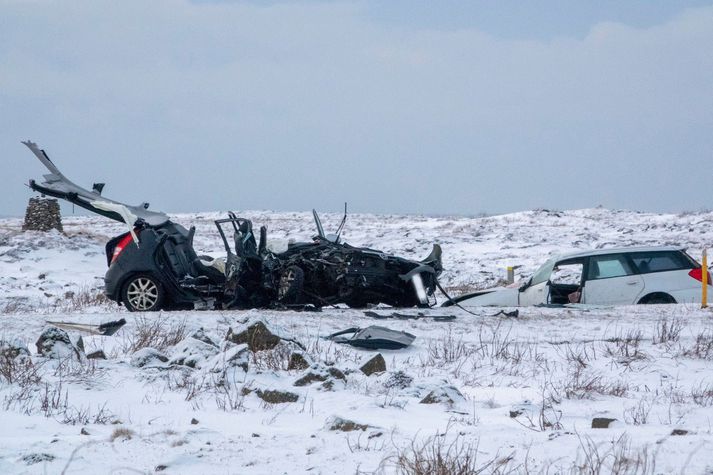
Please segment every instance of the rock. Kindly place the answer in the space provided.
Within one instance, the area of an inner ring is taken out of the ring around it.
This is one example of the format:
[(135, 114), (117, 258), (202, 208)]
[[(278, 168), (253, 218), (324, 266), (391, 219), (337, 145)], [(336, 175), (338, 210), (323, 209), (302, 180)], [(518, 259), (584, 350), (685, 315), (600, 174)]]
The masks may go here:
[(309, 357), (300, 352), (293, 352), (290, 356), (288, 365), (287, 370), (302, 370), (306, 369), (310, 367), (311, 363), (308, 359)]
[(135, 352), (131, 357), (130, 361), (130, 365), (138, 368), (158, 366), (164, 366), (164, 363), (168, 362), (169, 358), (165, 355), (156, 349), (147, 347), (148, 348), (143, 348)]
[(190, 422), (191, 425), (196, 425), (200, 422), (195, 418), (192, 418)]
[(213, 346), (217, 348), (218, 344), (211, 339), (205, 332), (203, 328), (201, 327), (193, 333), (190, 337), (197, 340)]
[(88, 354), (87, 355), (87, 359), (101, 359), (106, 360), (107, 358), (103, 350), (100, 349), (95, 351)]
[[(294, 386), (306, 386), (315, 382), (325, 382), (329, 379), (336, 379), (346, 381), (346, 378), (343, 372), (337, 368), (333, 367), (327, 367), (315, 362), (305, 374), (293, 383)], [(331, 390), (331, 387), (327, 388)]]
[(23, 456), (22, 461), (27, 465), (31, 465), (43, 462), (51, 462), (57, 458), (53, 455), (46, 453), (32, 453)]
[(0, 340), (0, 358), (6, 360), (13, 360), (20, 356), (30, 356), (30, 353), (26, 346), (22, 342), (15, 340), (11, 341), (5, 340)]
[(373, 357), (363, 365), (362, 365), (360, 369), (365, 375), (369, 376), (375, 373), (380, 373), (386, 371), (386, 364), (383, 356), (379, 353)]
[(609, 428), (611, 424), (617, 420), (618, 419), (602, 417), (592, 418), (591, 428), (603, 429), (608, 428)]
[(173, 365), (186, 366), (190, 368), (199, 369), (207, 366), (208, 360), (212, 360), (219, 351), (217, 347), (194, 338), (188, 337), (173, 347), (172, 355), (169, 359), (168, 364)]
[(45, 232), (53, 229), (62, 232), (63, 230), (61, 219), (60, 207), (57, 199), (39, 198), (30, 198), (26, 211), (24, 222), (22, 228), (23, 231), (41, 231)]
[(388, 379), (385, 381), (384, 386), (387, 388), (393, 388), (404, 389), (411, 385), (413, 378), (402, 371), (397, 371), (389, 375)]
[(686, 435), (690, 432), (688, 430), (682, 429), (674, 429), (671, 433), (672, 436), (681, 436)]
[(287, 391), (269, 390), (264, 391), (260, 390), (256, 390), (256, 394), (259, 398), (268, 403), (273, 404), (289, 403), (299, 401), (299, 395)]
[(333, 431), (351, 432), (357, 430), (364, 431), (368, 430), (371, 426), (364, 424), (359, 423), (339, 417), (334, 416), (326, 420), (326, 426), (328, 430)]
[(64, 330), (54, 327), (47, 327), (41, 334), (36, 343), (37, 351), (39, 355), (45, 356), (51, 358), (59, 358), (76, 356), (80, 357), (80, 350), (73, 345), (68, 334)]
[(225, 339), (237, 344), (247, 344), (251, 351), (255, 352), (272, 349), (280, 342), (280, 338), (271, 332), (262, 320), (256, 320), (235, 329), (230, 328)]
[(420, 402), (422, 404), (435, 404), (442, 403), (451, 406), (465, 401), (465, 399), (458, 389), (453, 386), (445, 386), (436, 388), (429, 392)]
[(235, 382), (239, 380), (244, 380), (249, 368), (249, 362), (251, 354), (246, 343), (230, 347), (225, 351), (214, 356), (204, 367), (212, 373), (220, 374), (220, 382), (224, 383), (229, 382)]
[(87, 429), (83, 427), (80, 432), (80, 435), (90, 435), (90, 434)]
[(73, 346), (83, 353), (85, 352), (85, 347), (84, 342), (82, 336), (79, 336), (75, 337), (69, 337), (72, 342)]

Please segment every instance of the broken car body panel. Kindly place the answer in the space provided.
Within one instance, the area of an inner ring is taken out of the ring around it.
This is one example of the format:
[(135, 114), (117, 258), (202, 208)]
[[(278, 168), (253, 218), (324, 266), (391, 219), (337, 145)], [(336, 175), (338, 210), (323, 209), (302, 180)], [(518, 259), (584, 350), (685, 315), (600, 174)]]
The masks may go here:
[[(106, 202), (124, 207), (137, 217), (142, 219), (152, 226), (159, 226), (170, 220), (166, 214), (147, 210), (149, 203), (144, 203), (138, 206), (131, 206), (106, 198), (101, 195), (104, 183), (96, 183), (91, 191), (77, 185), (63, 175), (51, 160), (44, 150), (39, 148), (36, 144), (28, 140), (23, 142), (49, 171), (49, 174), (43, 175), (45, 181), (39, 186), (34, 179), (29, 181), (30, 188), (39, 193), (57, 198), (63, 199), (88, 210), (120, 222), (126, 222), (120, 213), (97, 207), (93, 202)], [(132, 225), (135, 223), (126, 223)]]

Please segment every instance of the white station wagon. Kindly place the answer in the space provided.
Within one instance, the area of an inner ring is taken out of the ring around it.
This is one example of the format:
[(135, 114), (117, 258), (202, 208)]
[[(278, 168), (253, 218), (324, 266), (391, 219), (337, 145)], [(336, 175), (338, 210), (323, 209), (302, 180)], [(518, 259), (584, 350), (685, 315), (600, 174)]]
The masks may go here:
[[(630, 247), (605, 249), (564, 254), (547, 260), (524, 284), (478, 291), (453, 299), (461, 306), (526, 306), (546, 304), (572, 304), (576, 303), (599, 305), (658, 304), (700, 302), (702, 290), (702, 266), (679, 247)], [(446, 302), (443, 306), (451, 306), (454, 302)], [(707, 281), (711, 284), (710, 273)]]

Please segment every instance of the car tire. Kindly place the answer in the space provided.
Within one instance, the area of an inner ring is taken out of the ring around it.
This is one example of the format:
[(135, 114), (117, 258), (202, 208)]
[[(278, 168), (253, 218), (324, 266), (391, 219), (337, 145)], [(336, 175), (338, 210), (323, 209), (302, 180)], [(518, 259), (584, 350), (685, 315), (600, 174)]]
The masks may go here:
[(653, 293), (655, 294), (650, 294), (646, 296), (639, 301), (639, 304), (675, 304), (676, 302), (674, 298), (668, 294), (664, 293)]
[(130, 312), (142, 312), (159, 311), (163, 306), (165, 294), (162, 284), (152, 274), (138, 274), (129, 278), (123, 287), (122, 294), (122, 302)]
[(299, 299), (302, 293), (304, 282), (304, 270), (297, 266), (290, 266), (281, 274), (278, 287), (278, 300), (283, 303), (290, 304), (299, 303)]

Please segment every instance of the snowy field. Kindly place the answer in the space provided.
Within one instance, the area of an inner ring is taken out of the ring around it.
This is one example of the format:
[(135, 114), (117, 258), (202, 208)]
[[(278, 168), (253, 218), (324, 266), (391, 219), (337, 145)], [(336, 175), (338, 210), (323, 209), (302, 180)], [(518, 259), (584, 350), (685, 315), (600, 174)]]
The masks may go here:
[[(455, 473), (713, 473), (713, 312), (686, 305), (605, 308), (521, 309), (519, 318), (495, 316), (495, 309), (477, 309), (478, 317), (456, 310), (435, 308), (417, 320), (375, 320), (354, 309), (327, 309), (314, 313), (263, 311), (181, 312), (134, 315), (100, 298), (106, 263), (102, 246), (123, 228), (103, 218), (73, 217), (64, 220), (66, 234), (20, 233), (20, 219), (0, 219), (0, 341), (0, 456), (0, 473), (433, 473), (436, 458)], [(571, 250), (630, 245), (683, 245), (698, 259), (702, 248), (711, 246), (713, 212), (665, 215), (596, 209), (568, 211), (534, 211), (483, 218), (350, 215), (344, 235), (347, 241), (414, 258), (426, 257), (435, 241), (444, 247), (444, 285), (456, 293), (497, 284), (508, 265), (520, 265), (519, 276), (525, 278), (550, 255)], [(413, 346), (403, 351), (381, 351), (387, 370), (367, 376), (359, 368), (377, 353), (332, 343), (321, 337), (347, 327), (379, 324), (417, 335)], [(84, 352), (77, 355), (69, 348), (57, 358), (38, 357), (35, 343), (50, 319), (94, 324), (126, 317), (127, 325), (112, 337), (83, 336)], [(268, 224), (268, 240), (278, 248), (290, 237), (302, 241), (314, 234), (310, 213), (241, 212), (258, 224)], [(260, 319), (275, 333), (301, 343), (305, 350), (286, 340), (269, 350), (253, 352), (225, 340), (229, 330)], [(212, 222), (220, 213), (175, 215), (174, 221), (197, 227), (195, 244), (200, 253), (223, 254)], [(306, 369), (288, 369), (292, 354), (301, 353), (311, 366)], [(13, 359), (6, 348), (26, 348), (31, 354)], [(591, 428), (594, 418), (614, 419), (607, 428)], [(324, 216), (326, 229), (336, 228), (340, 215)], [(457, 320), (444, 324), (427, 316), (453, 314)], [(101, 348), (108, 358), (87, 360), (84, 355)]]

